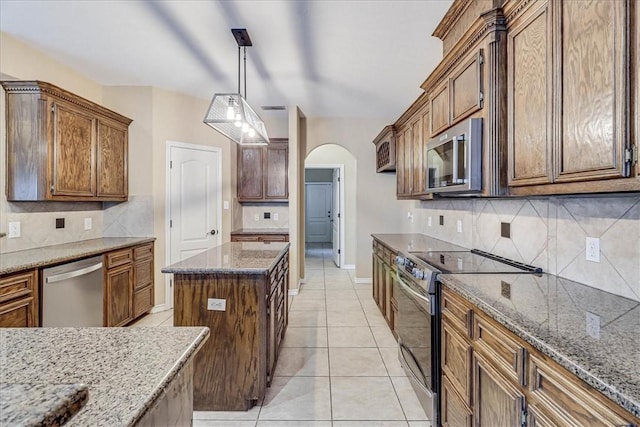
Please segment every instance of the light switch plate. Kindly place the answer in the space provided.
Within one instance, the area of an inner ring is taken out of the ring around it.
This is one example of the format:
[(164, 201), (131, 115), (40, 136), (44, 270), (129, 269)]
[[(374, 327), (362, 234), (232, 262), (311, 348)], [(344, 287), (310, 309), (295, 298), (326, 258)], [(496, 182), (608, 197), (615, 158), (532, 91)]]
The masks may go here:
[(430, 215), (427, 219), (427, 224), (430, 228), (432, 225), (432, 218)]
[(273, 213), (273, 219), (274, 221), (278, 221), (279, 217), (278, 213)]
[(255, 214), (254, 216), (254, 220), (256, 221), (260, 221), (259, 220), (260, 215), (259, 214)]
[(226, 311), (226, 300), (222, 299), (208, 298), (207, 301), (207, 310), (212, 311)]
[(92, 228), (92, 218), (88, 217), (90, 218), (84, 218), (84, 230), (91, 230)]
[(462, 233), (462, 220), (457, 220), (457, 231), (458, 233)]
[(229, 201), (225, 201), (227, 200), (223, 201), (223, 208), (224, 210), (228, 210), (229, 208)]

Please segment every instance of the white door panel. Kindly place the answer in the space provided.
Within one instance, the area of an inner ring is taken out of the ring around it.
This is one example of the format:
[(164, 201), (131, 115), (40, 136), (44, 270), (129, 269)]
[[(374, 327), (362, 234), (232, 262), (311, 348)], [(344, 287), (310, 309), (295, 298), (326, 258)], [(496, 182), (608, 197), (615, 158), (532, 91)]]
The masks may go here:
[(305, 195), (306, 199), (305, 204), (306, 215), (305, 234), (305, 238), (306, 242), (330, 242), (332, 237), (331, 230), (331, 196), (332, 192), (330, 183), (307, 183), (305, 186)]
[[(220, 211), (221, 197), (220, 178), (221, 158), (219, 150), (183, 144), (169, 146), (170, 163), (169, 178), (169, 219), (170, 223), (169, 236), (169, 263), (171, 264), (193, 256), (207, 249), (220, 245), (221, 241), (220, 229), (221, 225)], [(173, 307), (173, 292), (168, 292), (168, 307)]]

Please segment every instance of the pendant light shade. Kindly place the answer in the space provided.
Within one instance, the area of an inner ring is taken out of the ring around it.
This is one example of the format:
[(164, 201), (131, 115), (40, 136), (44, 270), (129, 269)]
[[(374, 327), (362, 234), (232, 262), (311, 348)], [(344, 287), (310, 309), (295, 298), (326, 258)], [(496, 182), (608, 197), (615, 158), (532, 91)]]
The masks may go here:
[[(269, 141), (264, 123), (257, 114), (246, 101), (246, 47), (252, 44), (246, 29), (231, 29), (238, 45), (238, 93), (216, 93), (213, 98), (203, 122), (235, 142), (242, 145), (267, 145)], [(240, 52), (244, 47), (244, 87), (245, 93), (244, 98), (240, 91)]]
[(264, 123), (242, 96), (240, 93), (216, 93), (213, 98), (203, 123), (205, 123), (235, 142), (242, 145), (267, 145), (269, 141)]

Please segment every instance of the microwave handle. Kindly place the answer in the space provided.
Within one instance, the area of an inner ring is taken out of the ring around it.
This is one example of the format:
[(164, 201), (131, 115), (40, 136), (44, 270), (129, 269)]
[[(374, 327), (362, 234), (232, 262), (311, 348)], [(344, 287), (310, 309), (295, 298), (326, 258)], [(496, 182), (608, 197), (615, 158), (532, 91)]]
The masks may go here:
[(453, 149), (453, 164), (452, 183), (453, 185), (458, 184), (459, 175), (458, 166), (458, 157), (459, 155), (458, 150), (458, 146), (457, 142), (458, 140), (458, 136), (454, 136), (452, 139)]

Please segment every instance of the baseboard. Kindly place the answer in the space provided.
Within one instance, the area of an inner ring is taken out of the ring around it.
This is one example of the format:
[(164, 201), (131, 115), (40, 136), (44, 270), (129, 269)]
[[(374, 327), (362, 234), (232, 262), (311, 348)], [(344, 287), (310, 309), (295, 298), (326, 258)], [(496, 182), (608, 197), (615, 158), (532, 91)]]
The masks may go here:
[(166, 307), (166, 304), (162, 303), (164, 304), (160, 304), (153, 307), (149, 313), (151, 314), (161, 312), (168, 310), (170, 309)]
[(342, 266), (341, 269), (355, 270), (355, 265), (350, 264), (346, 264)]
[(289, 289), (288, 291), (288, 295), (290, 296), (294, 296), (299, 294), (299, 288), (297, 289)]
[(370, 284), (372, 283), (372, 279), (370, 278), (357, 278), (357, 277), (354, 279), (355, 283), (360, 284)]

